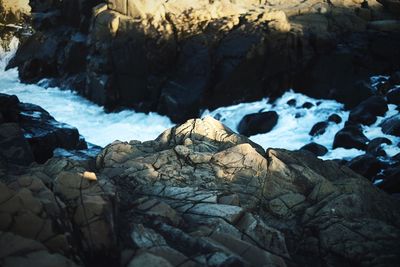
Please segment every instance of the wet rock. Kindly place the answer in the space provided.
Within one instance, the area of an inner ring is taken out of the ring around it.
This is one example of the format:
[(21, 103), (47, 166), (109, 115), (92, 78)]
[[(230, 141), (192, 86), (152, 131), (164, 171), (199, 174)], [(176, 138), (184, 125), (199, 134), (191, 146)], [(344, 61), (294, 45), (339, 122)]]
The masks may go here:
[(310, 136), (316, 136), (321, 135), (325, 133), (327, 128), (329, 125), (329, 123), (327, 122), (317, 122), (312, 128), (309, 133)]
[(366, 125), (370, 125), (376, 122), (378, 116), (383, 116), (388, 109), (386, 102), (383, 97), (377, 96), (372, 96), (366, 100), (361, 103), (350, 112), (349, 118), (349, 122), (353, 123), (357, 123)]
[(277, 123), (279, 118), (278, 114), (274, 111), (270, 111), (266, 112), (250, 114), (243, 117), (238, 126), (238, 132), (246, 136), (250, 136), (263, 133), (267, 133), (272, 130)]
[(140, 255), (135, 257), (131, 260), (127, 266), (130, 267), (139, 267), (143, 266), (156, 267), (160, 266), (171, 267), (173, 266), (168, 261), (161, 257), (153, 255), (154, 254), (148, 253), (144, 253)]
[(18, 109), (19, 99), (14, 95), (12, 95), (0, 94), (0, 113), (2, 118), (2, 122), (18, 122), (19, 118), (19, 107)]
[(381, 124), (382, 131), (383, 133), (398, 136), (400, 136), (400, 115), (398, 114), (384, 120)]
[(342, 122), (342, 118), (338, 115), (337, 114), (333, 114), (329, 116), (328, 119), (329, 122), (333, 122), (337, 124), (341, 123)]
[(153, 1), (146, 3), (139, 1), (108, 1), (92, 0), (59, 2), (31, 0), (35, 33), (20, 48), (10, 66), (18, 67), (21, 79), (26, 82), (35, 82), (44, 78), (55, 78), (60, 85), (76, 88), (76, 76), (80, 77), (78, 91), (91, 100), (113, 111), (121, 107), (131, 107), (144, 112), (153, 111), (166, 114), (177, 122), (198, 116), (201, 110), (281, 95), (286, 88), (294, 88), (310, 96), (336, 99), (352, 108), (373, 94), (373, 89), (366, 80), (372, 73), (386, 73), (399, 69), (399, 54), (396, 49), (400, 43), (395, 21), (389, 21), (393, 17), (382, 8), (362, 6), (359, 2), (346, 1), (330, 5), (322, 1), (312, 0), (301, 3), (276, 1), (197, 1), (194, 6), (185, 1)]
[(389, 104), (393, 104), (400, 105), (400, 88), (392, 88), (394, 89), (389, 90), (386, 96)]
[(347, 166), (356, 172), (365, 177), (371, 180), (379, 173), (383, 166), (383, 165), (375, 156), (368, 154), (367, 154), (356, 157), (349, 162), (348, 161)]
[(315, 105), (313, 103), (309, 102), (305, 102), (302, 106), (302, 108), (309, 109), (313, 107)]
[(315, 155), (316, 156), (321, 156), (325, 155), (328, 151), (328, 149), (322, 145), (313, 142), (311, 143), (306, 145), (299, 149), (301, 150), (305, 150), (309, 151)]
[(34, 156), (31, 149), (30, 145), (24, 137), (22, 129), (15, 123), (2, 123), (0, 126), (0, 159), (8, 164), (28, 165), (34, 161)]
[(347, 125), (337, 133), (336, 134), (334, 138), (333, 147), (334, 149), (340, 147), (342, 147), (348, 149), (355, 148), (361, 150), (366, 150), (369, 139), (363, 134), (361, 129), (359, 126), (351, 125)]
[(291, 99), (287, 101), (287, 104), (290, 106), (295, 107), (297, 103), (296, 99)]
[(392, 167), (394, 168), (389, 168), (384, 171), (383, 176), (383, 182), (378, 184), (378, 187), (387, 192), (392, 194), (400, 192), (400, 178), (399, 180), (400, 174), (400, 167)]
[(382, 144), (386, 144), (391, 145), (392, 143), (389, 139), (380, 137), (382, 138), (376, 138), (370, 141), (368, 144), (366, 152), (371, 154), (375, 156), (385, 156), (386, 154), (386, 152), (381, 148)]
[[(114, 142), (103, 149), (96, 157), (96, 169), (88, 169), (89, 164), (71, 159), (52, 158), (43, 165), (31, 166), (16, 174), (9, 174), (3, 179), (11, 183), (0, 183), (0, 229), (38, 242), (34, 250), (62, 251), (64, 257), (89, 266), (119, 262), (126, 265), (203, 266), (258, 266), (266, 264), (272, 266), (309, 266), (318, 261), (334, 266), (338, 262), (344, 265), (365, 264), (395, 266), (399, 260), (398, 250), (400, 211), (396, 200), (347, 167), (332, 161), (322, 161), (309, 152), (272, 149), (266, 151), (245, 137), (237, 134), (213, 118), (207, 117), (203, 119), (193, 119), (167, 130), (154, 141)], [(25, 252), (12, 255), (17, 261), (26, 261)], [(85, 172), (95, 173), (97, 180), (90, 180), (85, 178)], [(41, 261), (52, 256), (43, 253)], [(4, 263), (0, 254), (0, 264)]]
[[(31, 162), (32, 153), (35, 162), (43, 163), (53, 156), (53, 151), (57, 148), (62, 148), (68, 150), (79, 150), (87, 148), (86, 142), (79, 134), (77, 129), (66, 124), (57, 121), (46, 111), (42, 108), (36, 105), (24, 103), (20, 103), (17, 97), (0, 94), (0, 100), (1, 106), (0, 111), (4, 122), (16, 122), (17, 124), (4, 123), (0, 125), (4, 130), (3, 134), (7, 133), (7, 139), (5, 135), (3, 141), (6, 145), (5, 149), (10, 149), (14, 146), (14, 151), (8, 151), (5, 156), (8, 163), (20, 164), (25, 165)], [(30, 145), (26, 146), (25, 142)]]

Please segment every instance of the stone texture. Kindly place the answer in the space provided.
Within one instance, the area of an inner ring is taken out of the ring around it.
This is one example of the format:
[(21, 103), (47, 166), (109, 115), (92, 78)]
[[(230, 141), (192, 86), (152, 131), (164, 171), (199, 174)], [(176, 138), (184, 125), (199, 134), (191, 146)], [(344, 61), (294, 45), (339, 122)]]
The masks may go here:
[(197, 1), (177, 0), (172, 1), (112, 0), (107, 1), (95, 0), (67, 1), (57, 6), (57, 1), (31, 0), (35, 32), (19, 49), (16, 58), (11, 61), (9, 67), (19, 67), (21, 79), (26, 82), (36, 82), (44, 78), (54, 78), (61, 85), (67, 84), (89, 99), (112, 110), (122, 106), (135, 108), (140, 111), (155, 111), (168, 115), (174, 122), (184, 122), (189, 118), (198, 117), (200, 110), (277, 96), (289, 87), (318, 98), (334, 98), (344, 103), (347, 108), (352, 108), (377, 92), (367, 84), (368, 76), (399, 70), (400, 55), (397, 49), (400, 45), (399, 20), (393, 13), (395, 0), (381, 1), (385, 7), (375, 1), (355, 1), (351, 0), (335, 1), (309, 0), (299, 3), (295, 1), (259, 1), (201, 0)]

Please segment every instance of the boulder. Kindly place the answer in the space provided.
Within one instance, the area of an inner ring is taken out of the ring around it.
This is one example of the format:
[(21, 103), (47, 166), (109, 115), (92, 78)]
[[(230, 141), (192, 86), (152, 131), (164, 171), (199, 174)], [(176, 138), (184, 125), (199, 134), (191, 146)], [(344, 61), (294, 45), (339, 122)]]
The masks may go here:
[(355, 148), (361, 150), (366, 150), (369, 139), (362, 133), (362, 129), (358, 126), (354, 125), (347, 125), (342, 129), (338, 132), (336, 134), (334, 138), (333, 145), (333, 149), (340, 147), (348, 149)]
[(383, 133), (392, 135), (396, 136), (400, 136), (400, 114), (398, 114), (384, 120), (380, 125)]
[(399, 180), (400, 174), (400, 167), (396, 166), (398, 167), (389, 168), (384, 171), (383, 176), (383, 180), (382, 182), (378, 184), (378, 187), (387, 192), (392, 194), (396, 193), (400, 193), (400, 178)]
[(1, 153), (3, 158), (10, 164), (26, 165), (32, 162), (33, 160), (39, 163), (43, 163), (53, 156), (53, 151), (57, 148), (62, 148), (68, 150), (80, 150), (87, 149), (87, 145), (83, 138), (79, 134), (77, 129), (66, 124), (57, 121), (46, 111), (42, 108), (36, 105), (24, 103), (20, 103), (17, 97), (0, 94), (0, 113), (4, 123), (0, 123), (0, 128), (3, 136), (2, 143), (4, 153)]
[(324, 121), (323, 122), (319, 122), (315, 124), (312, 128), (309, 133), (310, 136), (316, 136), (321, 135), (325, 133), (327, 128), (329, 125), (329, 123)]
[(328, 119), (329, 122), (333, 122), (337, 124), (341, 123), (342, 122), (342, 118), (338, 115), (337, 114), (333, 114), (329, 116)]
[(373, 96), (362, 102), (357, 106), (351, 110), (349, 117), (349, 122), (353, 123), (357, 123), (365, 125), (370, 125), (376, 122), (378, 116), (383, 116), (388, 109), (386, 102), (384, 98), (380, 96)]
[(347, 166), (356, 172), (372, 181), (379, 172), (380, 172), (383, 166), (383, 164), (374, 156), (369, 154), (366, 154), (356, 157), (349, 162), (348, 161)]
[(390, 145), (392, 144), (391, 140), (381, 137), (377, 137), (379, 138), (375, 138), (369, 142), (367, 147), (366, 152), (374, 156), (386, 156), (386, 152), (381, 148), (382, 144), (386, 144)]
[(244, 116), (239, 123), (238, 128), (238, 132), (246, 136), (250, 136), (263, 133), (267, 133), (271, 131), (277, 123), (279, 118), (278, 114), (274, 111), (269, 111), (267, 112), (255, 113)]
[(387, 100), (389, 104), (393, 104), (400, 105), (400, 87), (398, 88), (394, 88), (388, 91), (387, 95), (386, 93)]
[(301, 150), (305, 150), (309, 151), (315, 155), (316, 156), (324, 156), (327, 152), (328, 154), (328, 149), (322, 145), (313, 142), (306, 145), (299, 149)]
[(8, 164), (28, 165), (34, 161), (34, 155), (28, 142), (24, 137), (23, 132), (19, 125), (15, 123), (2, 123), (0, 126), (0, 159)]

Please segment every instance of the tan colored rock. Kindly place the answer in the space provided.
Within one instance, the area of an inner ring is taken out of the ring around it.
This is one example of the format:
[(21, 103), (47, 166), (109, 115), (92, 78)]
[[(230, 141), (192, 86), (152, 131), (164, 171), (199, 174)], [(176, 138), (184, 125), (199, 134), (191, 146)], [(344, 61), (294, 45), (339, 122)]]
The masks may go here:
[(96, 174), (92, 172), (85, 171), (83, 174), (83, 178), (91, 181), (96, 181), (97, 179)]

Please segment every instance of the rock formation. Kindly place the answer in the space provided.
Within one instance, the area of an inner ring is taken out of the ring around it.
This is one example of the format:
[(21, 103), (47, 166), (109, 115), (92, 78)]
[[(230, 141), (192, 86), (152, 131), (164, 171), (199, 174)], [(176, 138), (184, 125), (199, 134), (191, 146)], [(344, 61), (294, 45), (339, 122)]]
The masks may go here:
[(373, 94), (363, 87), (370, 74), (389, 73), (400, 68), (400, 39), (399, 20), (390, 3), (397, 0), (384, 1), (385, 8), (374, 0), (352, 0), (334, 1), (316, 0), (298, 1), (202, 0), (198, 1), (178, 0), (168, 1), (118, 0), (46, 1), (30, 0), (36, 33), (22, 45), (9, 67), (19, 67), (21, 79), (26, 82), (36, 82), (44, 77), (55, 78), (59, 85), (71, 87), (93, 101), (112, 109), (119, 107), (132, 107), (140, 111), (155, 111), (170, 116), (175, 122), (182, 122), (191, 117), (197, 117), (201, 108), (213, 108), (238, 102), (259, 99), (266, 96), (277, 96), (290, 87), (312, 96), (338, 99), (350, 108), (355, 106)]
[(19, 102), (19, 99), (15, 96), (0, 94), (0, 161), (5, 164), (28, 165), (34, 161), (39, 163), (43, 163), (53, 156), (54, 150), (58, 148), (69, 150), (79, 150), (86, 149), (87, 145), (83, 137), (80, 136), (77, 129), (66, 124), (56, 121), (47, 111), (36, 105)]
[(27, 20), (30, 13), (30, 11), (29, 0), (0, 0), (0, 23), (21, 23)]
[(0, 190), (0, 264), (5, 267), (28, 263), (33, 266), (351, 266), (396, 266), (400, 260), (399, 240), (400, 236), (400, 206), (397, 200), (374, 186), (365, 178), (332, 161), (322, 161), (307, 151), (292, 152), (278, 149), (265, 150), (245, 137), (234, 133), (216, 120), (208, 117), (204, 119), (193, 119), (166, 131), (153, 141), (113, 142), (97, 155), (94, 163), (53, 157), (43, 165), (36, 165), (18, 171), (2, 169)]

